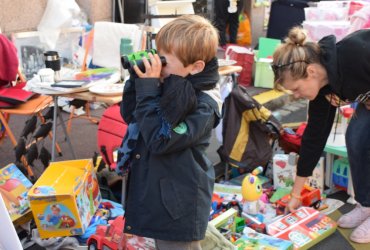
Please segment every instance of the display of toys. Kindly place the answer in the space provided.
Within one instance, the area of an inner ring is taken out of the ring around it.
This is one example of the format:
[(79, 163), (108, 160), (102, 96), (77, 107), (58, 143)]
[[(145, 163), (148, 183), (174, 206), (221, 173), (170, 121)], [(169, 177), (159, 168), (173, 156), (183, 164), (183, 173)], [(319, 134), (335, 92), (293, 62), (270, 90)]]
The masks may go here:
[[(319, 189), (315, 189), (305, 185), (302, 191), (301, 192), (301, 196), (302, 206), (313, 207), (317, 209), (320, 207), (321, 203), (321, 193)], [(276, 209), (277, 214), (284, 214), (284, 211), (286, 206), (290, 200), (292, 195), (288, 194), (283, 197), (279, 200), (277, 202), (277, 211)]]
[(312, 208), (308, 207), (301, 207), (294, 212), (283, 217), (267, 225), (267, 233), (272, 236), (282, 239), (292, 241), (294, 245), (294, 249), (297, 250), (297, 249), (302, 250), (308, 249), (322, 240), (335, 232), (337, 225), (334, 221), (327, 216)]

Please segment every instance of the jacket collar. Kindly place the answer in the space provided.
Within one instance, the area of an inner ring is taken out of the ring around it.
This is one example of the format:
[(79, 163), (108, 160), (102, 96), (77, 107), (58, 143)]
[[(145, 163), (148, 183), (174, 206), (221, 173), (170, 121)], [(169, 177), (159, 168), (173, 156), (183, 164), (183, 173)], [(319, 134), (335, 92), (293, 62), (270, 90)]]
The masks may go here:
[(214, 88), (219, 80), (218, 67), (218, 59), (215, 57), (205, 65), (205, 67), (203, 71), (197, 74), (193, 75), (189, 75), (185, 78), (190, 81), (195, 89), (200, 90), (209, 90)]

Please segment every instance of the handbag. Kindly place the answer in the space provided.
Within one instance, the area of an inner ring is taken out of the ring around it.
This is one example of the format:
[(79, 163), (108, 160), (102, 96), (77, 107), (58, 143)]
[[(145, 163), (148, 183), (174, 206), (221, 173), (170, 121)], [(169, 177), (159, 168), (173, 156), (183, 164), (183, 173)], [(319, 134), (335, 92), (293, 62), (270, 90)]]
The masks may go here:
[(237, 79), (238, 84), (240, 84), (244, 86), (251, 86), (252, 82), (252, 75), (254, 59), (254, 54), (252, 50), (245, 47), (234, 45), (228, 45), (225, 54), (226, 59), (230, 60), (234, 60), (236, 61), (236, 65), (240, 66), (243, 68), (239, 75)]

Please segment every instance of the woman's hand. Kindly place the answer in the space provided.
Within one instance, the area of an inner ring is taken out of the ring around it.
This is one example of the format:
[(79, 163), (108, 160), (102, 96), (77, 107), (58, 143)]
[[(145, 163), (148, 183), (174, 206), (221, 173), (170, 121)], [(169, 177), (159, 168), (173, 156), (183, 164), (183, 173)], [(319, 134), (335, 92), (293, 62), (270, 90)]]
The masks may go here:
[(134, 65), (134, 69), (139, 78), (159, 78), (161, 73), (162, 67), (162, 63), (160, 58), (158, 54), (154, 54), (148, 53), (148, 54), (150, 61), (150, 63), (147, 58), (143, 57), (142, 61), (143, 61), (145, 67), (145, 71), (144, 73), (139, 69), (137, 65)]
[(286, 214), (290, 212), (295, 212), (297, 208), (299, 208), (301, 204), (301, 200), (296, 197), (295, 197), (291, 195), (291, 198), (289, 202), (286, 207), (285, 211), (285, 215)]
[(285, 213), (294, 212), (295, 212), (297, 208), (301, 205), (300, 195), (305, 183), (307, 179), (307, 177), (296, 176), (295, 179), (293, 187), (291, 193), (291, 198), (285, 209)]

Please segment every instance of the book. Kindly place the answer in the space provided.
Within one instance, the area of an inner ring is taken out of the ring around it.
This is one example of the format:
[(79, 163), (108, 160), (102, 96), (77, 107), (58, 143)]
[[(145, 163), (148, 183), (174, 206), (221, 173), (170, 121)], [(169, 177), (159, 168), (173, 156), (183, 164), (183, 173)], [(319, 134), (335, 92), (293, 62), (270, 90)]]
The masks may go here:
[(18, 85), (6, 88), (4, 88), (0, 89), (0, 101), (3, 101), (2, 105), (5, 109), (4, 102), (9, 104), (12, 105), (16, 105), (24, 103), (34, 96), (38, 94), (30, 91), (23, 90), (24, 84), (18, 84)]

